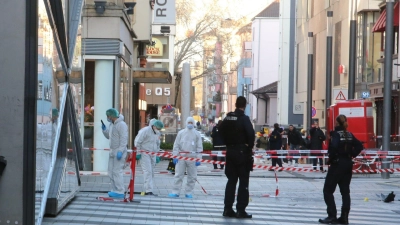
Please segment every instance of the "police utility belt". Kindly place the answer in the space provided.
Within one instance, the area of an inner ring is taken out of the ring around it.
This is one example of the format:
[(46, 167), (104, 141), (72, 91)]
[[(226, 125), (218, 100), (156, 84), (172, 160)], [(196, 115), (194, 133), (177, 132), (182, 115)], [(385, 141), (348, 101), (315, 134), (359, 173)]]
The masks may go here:
[(335, 164), (339, 163), (340, 159), (350, 159), (351, 161), (352, 157), (350, 155), (342, 154), (336, 154), (332, 156), (330, 156), (329, 162), (330, 160), (330, 164)]

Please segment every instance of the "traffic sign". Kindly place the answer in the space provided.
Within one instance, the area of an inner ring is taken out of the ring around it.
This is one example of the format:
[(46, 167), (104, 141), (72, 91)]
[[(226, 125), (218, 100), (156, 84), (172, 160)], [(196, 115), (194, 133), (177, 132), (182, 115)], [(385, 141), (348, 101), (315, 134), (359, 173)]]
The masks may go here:
[(312, 118), (314, 118), (315, 117), (317, 112), (315, 107), (312, 107)]
[(369, 98), (370, 96), (370, 92), (368, 91), (364, 92), (362, 92), (362, 98)]
[(338, 95), (336, 96), (335, 100), (346, 100), (346, 98), (342, 91), (339, 91)]
[(332, 102), (335, 103), (342, 101), (344, 101), (348, 99), (348, 90), (346, 89), (339, 88), (341, 89), (333, 89), (332, 98)]

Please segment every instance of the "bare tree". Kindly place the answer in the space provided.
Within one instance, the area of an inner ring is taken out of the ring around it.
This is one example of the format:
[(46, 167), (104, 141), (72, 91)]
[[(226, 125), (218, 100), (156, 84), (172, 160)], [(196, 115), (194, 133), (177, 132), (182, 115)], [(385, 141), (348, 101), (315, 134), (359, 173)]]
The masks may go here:
[(220, 65), (224, 67), (224, 66), (236, 53), (235, 49), (231, 41), (236, 31), (247, 22), (245, 18), (235, 19), (230, 19), (229, 11), (226, 6), (221, 6), (218, 0), (209, 0), (205, 5), (203, 1), (203, 7), (193, 9), (193, 2), (185, 0), (177, 0), (176, 4), (177, 20), (177, 26), (184, 31), (182, 36), (177, 35), (175, 45), (175, 62), (174, 66), (175, 74), (177, 74), (176, 85), (175, 105), (179, 105), (180, 73), (182, 63), (188, 60), (203, 60), (203, 71), (196, 75), (196, 77), (192, 77), (192, 80), (201, 78), (213, 72), (216, 68), (207, 68), (207, 58), (211, 58), (215, 51), (215, 43), (219, 41), (222, 45), (222, 57)]

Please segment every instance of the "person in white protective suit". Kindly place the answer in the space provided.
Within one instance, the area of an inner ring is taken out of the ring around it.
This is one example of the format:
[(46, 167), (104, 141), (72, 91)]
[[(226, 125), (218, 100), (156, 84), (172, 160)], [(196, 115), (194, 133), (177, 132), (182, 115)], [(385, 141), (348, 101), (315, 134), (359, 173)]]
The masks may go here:
[[(162, 122), (158, 120), (152, 120), (147, 127), (142, 128), (139, 132), (135, 139), (134, 143), (137, 150), (143, 150), (151, 152), (158, 152), (160, 148), (160, 131), (164, 126)], [(141, 166), (144, 173), (144, 181), (143, 190), (145, 193), (145, 195), (154, 195), (153, 191), (154, 181), (153, 183), (154, 175), (154, 170), (157, 156), (148, 154), (141, 152)]]
[[(151, 127), (157, 119), (153, 118), (149, 121), (149, 125), (147, 126)], [(137, 161), (141, 159), (141, 153), (139, 150), (136, 155), (136, 159)], [(143, 128), (147, 128), (145, 127), (144, 127), (140, 129), (138, 133), (138, 135), (145, 129)], [(161, 140), (161, 133), (158, 134), (160, 134), (160, 138)], [(159, 142), (159, 147), (160, 145), (160, 141)]]
[(124, 198), (124, 194), (125, 190), (123, 179), (123, 168), (127, 154), (128, 133), (128, 129), (127, 125), (124, 121), (124, 118), (116, 109), (112, 108), (106, 111), (107, 121), (110, 122), (108, 129), (103, 123), (102, 126), (103, 133), (106, 138), (110, 140), (110, 149), (108, 167), (108, 172), (111, 182), (111, 191), (107, 193), (110, 197), (119, 198)]
[[(194, 130), (195, 122), (192, 117), (188, 117), (186, 121), (186, 128), (180, 131), (179, 131), (174, 143), (173, 150), (173, 156), (181, 156), (193, 158), (201, 158), (201, 152), (203, 151), (202, 140), (199, 132), (195, 128)], [(180, 192), (182, 185), (182, 181), (186, 170), (187, 172), (187, 183), (185, 189), (185, 198), (192, 198), (193, 191), (197, 177), (197, 170), (196, 166), (200, 165), (200, 162), (180, 160), (174, 159), (174, 162), (176, 165), (175, 169), (174, 184), (172, 192), (167, 196), (172, 197), (179, 197)]]

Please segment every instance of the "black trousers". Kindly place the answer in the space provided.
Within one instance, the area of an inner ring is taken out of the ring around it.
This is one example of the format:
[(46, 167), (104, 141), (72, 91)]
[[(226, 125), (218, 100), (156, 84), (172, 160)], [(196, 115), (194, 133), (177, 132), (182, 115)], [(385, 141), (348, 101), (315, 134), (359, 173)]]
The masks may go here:
[[(276, 166), (277, 163), (279, 166), (280, 167), (282, 167), (282, 162), (281, 158), (272, 158), (272, 166)], [(273, 156), (279, 156), (281, 155), (275, 154), (270, 154)]]
[(344, 212), (349, 213), (350, 209), (351, 202), (350, 195), (350, 184), (352, 176), (352, 169), (353, 163), (350, 158), (340, 158), (338, 163), (334, 164), (329, 167), (324, 186), (323, 191), (325, 203), (326, 203), (328, 216), (336, 218), (337, 214), (336, 206), (333, 193), (334, 193), (337, 185), (339, 185), (340, 192), (342, 196), (342, 213)]
[[(321, 158), (313, 158), (312, 161), (313, 165), (313, 169), (316, 170), (317, 168), (317, 160), (319, 161), (320, 167), (320, 171), (323, 171), (323, 159)], [(323, 156), (320, 154), (314, 154), (316, 155), (312, 155), (315, 156)]]
[[(222, 157), (214, 156), (213, 155), (212, 160), (218, 161), (216, 160), (221, 161), (225, 161), (225, 157)], [(221, 151), (226, 149), (223, 147), (213, 147), (213, 150), (216, 151)], [(214, 169), (217, 169), (218, 168), (218, 164), (213, 164)], [(220, 169), (223, 169), (224, 168), (224, 164), (220, 164)]]
[(227, 147), (225, 173), (228, 179), (225, 192), (225, 200), (224, 198), (225, 209), (232, 209), (235, 199), (236, 185), (239, 179), (239, 184), (237, 196), (237, 202), (236, 207), (237, 211), (244, 211), (248, 205), (249, 201), (249, 193), (248, 189), (250, 172), (249, 159), (251, 155), (245, 147), (233, 146), (235, 147)]

